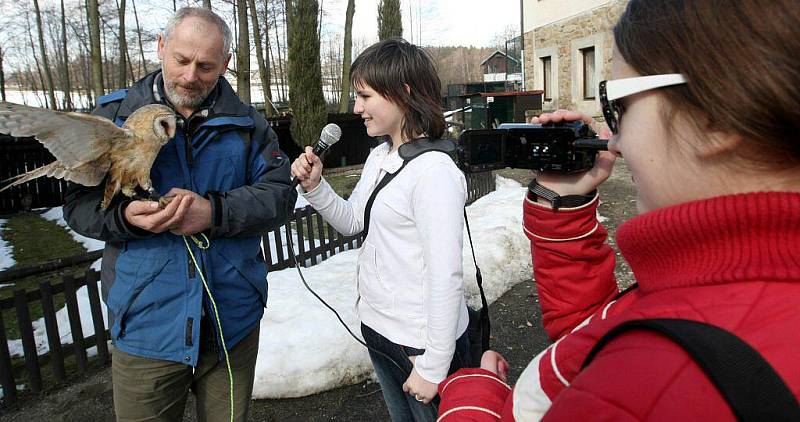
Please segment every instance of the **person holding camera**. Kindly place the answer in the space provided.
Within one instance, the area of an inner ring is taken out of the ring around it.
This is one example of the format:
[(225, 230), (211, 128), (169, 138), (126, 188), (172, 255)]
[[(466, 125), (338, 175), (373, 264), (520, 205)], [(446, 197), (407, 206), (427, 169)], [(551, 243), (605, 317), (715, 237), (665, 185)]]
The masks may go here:
[(445, 125), (440, 101), (441, 87), (433, 62), (424, 50), (399, 38), (391, 38), (368, 47), (352, 64), (350, 77), (357, 94), (353, 112), (361, 114), (369, 136), (386, 138), (369, 154), (359, 180), (348, 200), (341, 199), (321, 176), (323, 164), (310, 147), (292, 163), (292, 173), (300, 182), (299, 191), (318, 212), (340, 233), (351, 235), (367, 230), (358, 260), (358, 314), (362, 323), (361, 328), (392, 421), (436, 421), (437, 386), (447, 375), (469, 363), (469, 345), (466, 332), (468, 316), (462, 283), (463, 213), (467, 194), (465, 178), (448, 155), (441, 152), (422, 153), (412, 160), (401, 156), (401, 147), (408, 143), (436, 145), (444, 133)]
[[(747, 0), (716, 2), (657, 0), (631, 0), (613, 31), (615, 42), (610, 80), (601, 82), (598, 95), (611, 134), (607, 153), (600, 153), (593, 170), (577, 175), (538, 174), (524, 203), (524, 229), (531, 242), (532, 256), (545, 329), (554, 342), (528, 365), (513, 389), (505, 383), (509, 364), (497, 352), (485, 352), (480, 369), (461, 370), (439, 385), (441, 421), (458, 420), (733, 420), (766, 413), (796, 421), (800, 391), (800, 257), (800, 66), (800, 9), (792, 0)], [(616, 156), (625, 159), (638, 192), (637, 205), (640, 214), (619, 226), (615, 240), (638, 280), (638, 287), (619, 294), (614, 278), (615, 254), (605, 242), (607, 231), (597, 222), (598, 186), (609, 177)], [(662, 329), (676, 324), (738, 341), (736, 346), (703, 360), (716, 345), (703, 334), (687, 339), (684, 328), (666, 336)], [(540, 116), (534, 123), (592, 120), (580, 113), (561, 110)], [(766, 378), (779, 394), (764, 394), (759, 384)], [(763, 371), (752, 377), (747, 366), (757, 360)], [(748, 396), (759, 399), (744, 404)]]

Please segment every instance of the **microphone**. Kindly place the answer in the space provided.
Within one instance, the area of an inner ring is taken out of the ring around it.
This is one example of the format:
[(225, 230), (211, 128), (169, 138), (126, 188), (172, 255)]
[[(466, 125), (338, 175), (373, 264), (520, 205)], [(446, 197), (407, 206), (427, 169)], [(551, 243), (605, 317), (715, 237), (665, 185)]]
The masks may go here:
[[(331, 123), (324, 127), (317, 142), (313, 147), (312, 151), (316, 156), (322, 157), (332, 145), (339, 141), (342, 133), (341, 129), (337, 124)], [(296, 188), (300, 181), (299, 179), (293, 178), (290, 190)]]

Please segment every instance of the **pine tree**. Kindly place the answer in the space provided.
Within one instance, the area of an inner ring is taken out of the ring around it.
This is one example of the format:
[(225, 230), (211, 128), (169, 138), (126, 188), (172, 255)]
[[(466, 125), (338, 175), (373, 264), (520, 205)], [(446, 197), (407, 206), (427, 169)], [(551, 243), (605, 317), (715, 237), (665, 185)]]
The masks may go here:
[(403, 33), (401, 12), (400, 9), (400, 0), (381, 0), (381, 1), (378, 7), (378, 30), (379, 40), (383, 40), (392, 37), (402, 37)]
[(326, 124), (327, 116), (322, 88), (319, 39), (317, 29), (318, 4), (317, 0), (294, 0), (286, 2), (286, 10), (288, 29), (288, 62), (289, 98), (293, 116), (291, 127), (291, 132), (295, 143), (301, 146), (312, 145), (318, 138), (322, 128)]

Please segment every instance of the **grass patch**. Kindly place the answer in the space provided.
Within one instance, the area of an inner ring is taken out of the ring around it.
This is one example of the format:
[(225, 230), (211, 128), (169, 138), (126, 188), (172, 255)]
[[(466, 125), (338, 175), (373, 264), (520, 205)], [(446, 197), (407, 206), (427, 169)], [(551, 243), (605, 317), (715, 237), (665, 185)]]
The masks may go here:
[[(52, 221), (46, 220), (34, 212), (27, 212), (10, 217), (5, 225), (5, 229), (0, 234), (11, 246), (16, 265), (11, 268), (19, 268), (42, 263), (55, 259), (80, 254), (87, 252), (81, 244), (75, 241), (65, 229)], [(89, 264), (81, 264), (55, 271), (14, 280), (14, 286), (0, 289), (0, 299), (12, 298), (15, 290), (33, 291), (38, 289), (41, 282), (48, 282), (52, 285), (62, 282), (63, 276), (70, 275), (76, 278), (83, 276), (88, 268)], [(7, 339), (18, 339), (20, 336), (15, 309), (3, 310), (3, 317)], [(29, 310), (32, 322), (43, 316), (41, 302), (37, 301), (29, 304)], [(56, 311), (65, 305), (65, 299), (63, 294), (54, 295), (54, 304)]]
[(52, 221), (46, 220), (34, 212), (27, 212), (10, 217), (5, 225), (2, 237), (13, 246), (13, 255), (17, 268), (38, 264), (55, 259), (87, 252), (81, 244), (75, 241), (65, 229)]
[(352, 192), (360, 178), (361, 171), (359, 170), (354, 171), (325, 175), (325, 179), (331, 186), (335, 192), (343, 198), (348, 198)]

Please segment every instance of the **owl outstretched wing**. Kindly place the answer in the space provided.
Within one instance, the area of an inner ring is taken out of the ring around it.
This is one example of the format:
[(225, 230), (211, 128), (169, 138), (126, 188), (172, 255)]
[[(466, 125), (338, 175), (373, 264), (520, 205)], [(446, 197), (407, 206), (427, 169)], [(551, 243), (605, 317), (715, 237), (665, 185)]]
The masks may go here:
[(33, 136), (45, 146), (62, 165), (71, 168), (84, 164), (96, 159), (109, 150), (116, 139), (131, 138), (132, 134), (129, 130), (118, 127), (108, 119), (92, 115), (68, 112), (62, 112), (5, 102), (0, 102), (0, 133), (7, 133), (12, 136), (21, 137)]

